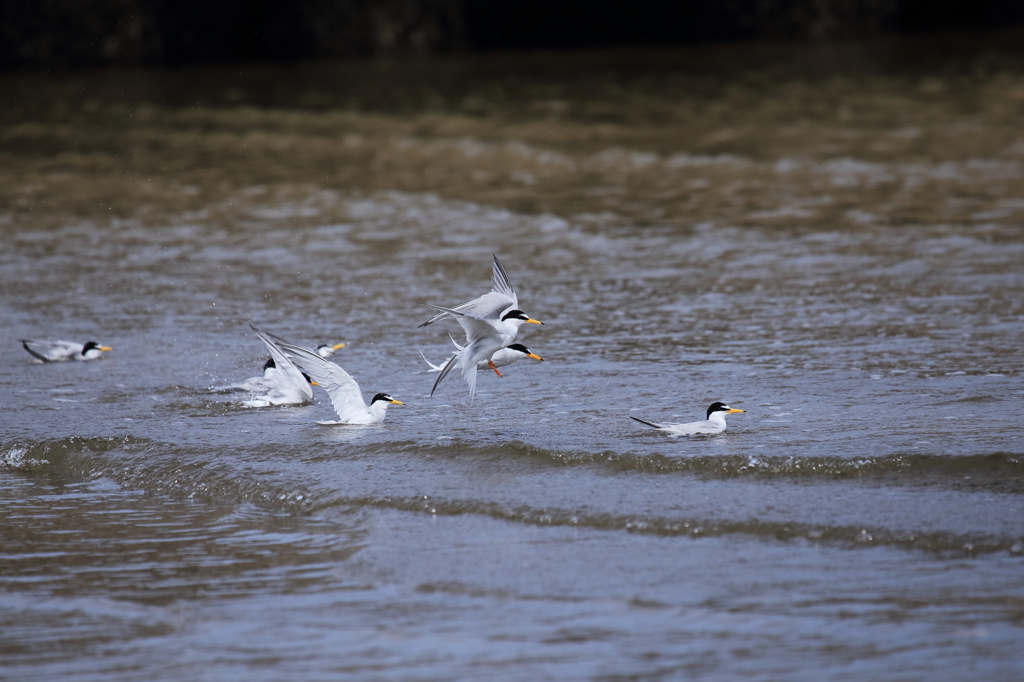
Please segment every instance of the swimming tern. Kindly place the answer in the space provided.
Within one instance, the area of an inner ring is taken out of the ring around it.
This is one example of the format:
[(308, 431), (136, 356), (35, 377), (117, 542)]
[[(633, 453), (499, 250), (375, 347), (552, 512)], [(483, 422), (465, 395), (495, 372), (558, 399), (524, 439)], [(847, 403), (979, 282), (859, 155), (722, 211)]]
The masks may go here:
[(708, 407), (706, 420), (702, 421), (680, 424), (659, 424), (631, 416), (632, 419), (665, 432), (672, 436), (707, 434), (716, 434), (724, 432), (727, 428), (725, 414), (744, 413), (744, 410), (734, 409), (721, 402), (716, 402)]
[(319, 421), (318, 424), (330, 425), (339, 424), (371, 424), (383, 422), (389, 405), (401, 405), (405, 404), (384, 393), (378, 393), (372, 397), (369, 407), (366, 405), (357, 382), (343, 369), (335, 363), (323, 358), (315, 351), (283, 342), (277, 345), (292, 361), (306, 372), (326, 391), (339, 418), (339, 421)]
[(57, 340), (45, 340), (27, 339), (22, 341), (23, 347), (40, 362), (44, 363), (68, 361), (82, 361), (95, 360), (102, 357), (102, 353), (113, 350), (111, 347), (101, 345), (93, 340), (84, 344), (76, 342)]

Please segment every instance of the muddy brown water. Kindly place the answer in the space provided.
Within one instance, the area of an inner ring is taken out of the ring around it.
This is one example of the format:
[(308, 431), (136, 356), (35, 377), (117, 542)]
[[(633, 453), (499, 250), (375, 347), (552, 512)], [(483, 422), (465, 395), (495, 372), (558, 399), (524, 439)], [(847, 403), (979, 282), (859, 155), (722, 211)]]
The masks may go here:
[[(0, 130), (0, 462), (0, 661), (4, 675), (17, 680), (558, 679), (1017, 680), (1024, 670), (1024, 68), (989, 55), (947, 68), (890, 69), (859, 52), (831, 52), (857, 68), (807, 67), (818, 49), (727, 46), (703, 50), (484, 56), (408, 64), (387, 62), (3, 76), (12, 103)], [(383, 390), (402, 401), (378, 427), (318, 427), (334, 415), (322, 391), (309, 406), (254, 409), (215, 388), (258, 374), (265, 352), (246, 320), (302, 344), (345, 341), (334, 359), (356, 377), (367, 396)], [(433, 376), (418, 355), (444, 359), (455, 324), (416, 329), (429, 314), (417, 301), (456, 304), (487, 291), (491, 252), (500, 256), (527, 312), (547, 325), (525, 328), (520, 340), (545, 359), (481, 377), (473, 406), (454, 375), (430, 398)], [(36, 365), (18, 342), (33, 337), (95, 339), (116, 349), (98, 362)], [(629, 419), (696, 421), (716, 399), (743, 409), (720, 436), (671, 440)]]

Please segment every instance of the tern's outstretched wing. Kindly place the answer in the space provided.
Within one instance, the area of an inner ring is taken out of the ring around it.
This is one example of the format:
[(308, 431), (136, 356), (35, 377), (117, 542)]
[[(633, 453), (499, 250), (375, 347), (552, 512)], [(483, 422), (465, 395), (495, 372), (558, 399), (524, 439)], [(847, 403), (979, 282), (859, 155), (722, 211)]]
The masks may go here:
[[(492, 291), (466, 303), (461, 304), (450, 309), (489, 319), (493, 317), (499, 319), (503, 313), (518, 307), (518, 301), (517, 296), (502, 266), (495, 255), (493, 256), (492, 277)], [(417, 327), (423, 327), (451, 316), (450, 312), (439, 312)]]
[(456, 365), (459, 358), (458, 353), (449, 359), (440, 370), (440, 372), (432, 387), (431, 396), (432, 397), (437, 388), (440, 383), (450, 371)]
[[(466, 335), (466, 344), (467, 348), (482, 339), (493, 337), (500, 345), (501, 331), (496, 327), (501, 318), (493, 319), (480, 317), (472, 313), (431, 304), (424, 303), (423, 305), (442, 311), (457, 318)], [(465, 351), (460, 351), (460, 355)]]
[(503, 267), (495, 254), (492, 254), (493, 259), (492, 274), (492, 292), (504, 295), (512, 300), (514, 305), (517, 305), (517, 296)]
[(323, 358), (314, 351), (283, 342), (280, 347), (294, 363), (307, 373), (326, 391), (339, 418), (343, 422), (366, 419), (369, 411), (362, 397), (360, 388), (356, 382), (346, 371), (336, 364)]
[(270, 335), (256, 327), (250, 321), (250, 327), (265, 344), (273, 359), (282, 382), (288, 384), (287, 388), (293, 388), (301, 392), (308, 402), (313, 400), (313, 392), (309, 383), (292, 361), (272, 339)]
[(439, 306), (432, 306), (444, 311), (436, 314), (418, 326), (420, 328), (452, 316), (451, 310), (483, 318), (500, 320), (502, 314), (517, 307), (518, 303), (515, 298), (511, 298), (505, 294), (494, 292), (490, 292), (473, 300), (451, 308), (443, 308)]

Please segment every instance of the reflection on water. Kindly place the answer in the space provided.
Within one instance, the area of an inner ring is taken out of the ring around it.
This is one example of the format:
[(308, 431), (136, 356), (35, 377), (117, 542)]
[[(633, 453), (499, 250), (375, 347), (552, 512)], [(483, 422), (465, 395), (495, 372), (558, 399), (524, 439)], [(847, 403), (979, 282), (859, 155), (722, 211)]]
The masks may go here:
[[(750, 47), (697, 51), (498, 56), (469, 61), (254, 67), (234, 76), (236, 70), (3, 78), (18, 104), (0, 130), (0, 304), (6, 324), (0, 336), (0, 511), (3, 542), (0, 661), (19, 679), (196, 679), (308, 677), (497, 678), (962, 679), (968, 669), (1003, 680), (1020, 678), (1022, 522), (1024, 263), (1024, 73), (1011, 58), (939, 69), (797, 68), (783, 48)], [(418, 301), (456, 304), (486, 291), (491, 252), (501, 256), (525, 309), (548, 325), (523, 331), (526, 345), (546, 359), (481, 377), (472, 408), (460, 381), (448, 381), (430, 398), (433, 379), (416, 351), (442, 358), (456, 325), (416, 330), (428, 314)], [(311, 407), (249, 409), (214, 389), (258, 373), (266, 352), (246, 320), (299, 343), (347, 342), (335, 356), (369, 394), (386, 390), (407, 404), (373, 428), (317, 426), (335, 414), (321, 391)], [(98, 362), (32, 366), (18, 338), (100, 338), (117, 349)], [(669, 440), (628, 420), (691, 421), (716, 399), (745, 409), (720, 437)], [(697, 54), (712, 63), (704, 73), (687, 62)]]

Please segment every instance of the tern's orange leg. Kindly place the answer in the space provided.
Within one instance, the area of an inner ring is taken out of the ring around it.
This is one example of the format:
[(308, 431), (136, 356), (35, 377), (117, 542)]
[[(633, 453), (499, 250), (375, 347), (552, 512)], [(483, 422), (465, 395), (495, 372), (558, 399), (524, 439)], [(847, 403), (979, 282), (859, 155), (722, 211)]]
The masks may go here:
[(499, 377), (503, 378), (497, 367), (493, 364), (493, 361), (489, 360), (488, 361), (488, 365), (497, 375)]

